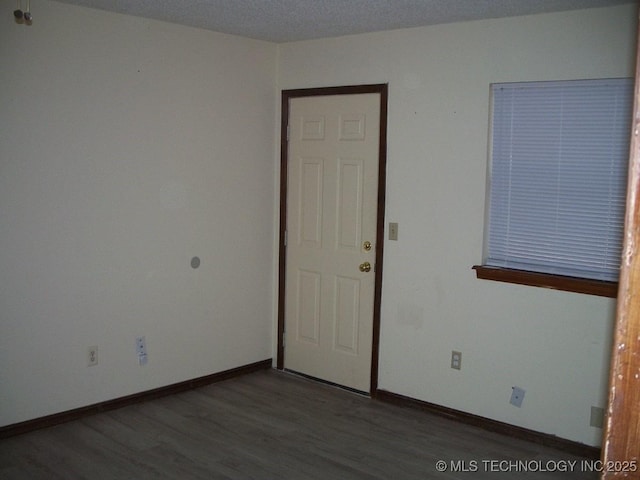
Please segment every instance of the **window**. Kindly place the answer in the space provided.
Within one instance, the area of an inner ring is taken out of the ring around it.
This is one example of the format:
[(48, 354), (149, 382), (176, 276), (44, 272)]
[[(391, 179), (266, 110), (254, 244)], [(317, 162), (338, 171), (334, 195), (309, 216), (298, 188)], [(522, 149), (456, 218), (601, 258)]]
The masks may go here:
[[(528, 272), (535, 282), (515, 282), (562, 288), (554, 283), (559, 277), (574, 283), (583, 280), (592, 284), (615, 284), (618, 279), (624, 222), (633, 88), (633, 79), (597, 80), (498, 84), (491, 85), (492, 102), (489, 206), (485, 264), (476, 268), (479, 279), (491, 272), (512, 278)], [(544, 279), (556, 279), (546, 285)]]

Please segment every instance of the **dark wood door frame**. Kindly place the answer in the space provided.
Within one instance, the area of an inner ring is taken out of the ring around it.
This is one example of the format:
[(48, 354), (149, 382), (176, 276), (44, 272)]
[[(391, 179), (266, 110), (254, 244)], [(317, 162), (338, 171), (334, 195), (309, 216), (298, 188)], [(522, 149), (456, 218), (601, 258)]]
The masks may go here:
[(604, 433), (602, 455), (604, 470), (601, 478), (606, 479), (619, 478), (640, 479), (640, 31), (639, 29), (636, 56), (636, 74), (630, 152), (629, 172), (622, 262), (619, 283), (617, 311), (611, 362), (608, 406), (606, 427)]
[(380, 326), (380, 313), (382, 284), (385, 210), (387, 131), (388, 84), (383, 84), (364, 85), (287, 90), (282, 91), (281, 106), (281, 147), (280, 201), (278, 308), (277, 341), (277, 369), (284, 369), (284, 360), (285, 350), (284, 341), (285, 321), (286, 251), (285, 238), (287, 215), (288, 139), (289, 104), (291, 99), (301, 97), (362, 94), (373, 93), (380, 95), (379, 167), (378, 178), (376, 245), (372, 351), (370, 385), (370, 395), (374, 397), (377, 391)]

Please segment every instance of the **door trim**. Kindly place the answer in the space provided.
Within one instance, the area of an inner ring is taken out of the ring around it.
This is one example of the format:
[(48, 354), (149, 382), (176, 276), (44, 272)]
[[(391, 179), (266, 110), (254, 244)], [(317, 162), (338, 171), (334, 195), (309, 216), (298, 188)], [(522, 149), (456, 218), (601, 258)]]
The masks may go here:
[(280, 184), (280, 207), (278, 305), (277, 346), (277, 369), (283, 370), (285, 349), (283, 341), (285, 328), (285, 309), (286, 257), (285, 234), (287, 228), (288, 138), (289, 104), (291, 99), (302, 97), (375, 93), (380, 95), (379, 160), (377, 204), (374, 301), (373, 316), (371, 372), (370, 377), (370, 396), (375, 397), (378, 385), (378, 374), (381, 296), (382, 286), (385, 210), (386, 174), (388, 84), (383, 84), (362, 85), (283, 90), (281, 99)]
[[(639, 411), (640, 399), (638, 372), (640, 368), (640, 300), (636, 293), (640, 284), (640, 140), (639, 132), (640, 124), (640, 27), (639, 25), (636, 40), (636, 64), (630, 149), (630, 154), (623, 251), (620, 274), (617, 307), (609, 377), (609, 395), (605, 417), (606, 423), (603, 435), (603, 450), (602, 459), (605, 465), (609, 464), (636, 465), (640, 446), (640, 415)], [(627, 478), (627, 472), (621, 472), (613, 468), (603, 472), (601, 479)], [(628, 478), (640, 478), (635, 468)]]

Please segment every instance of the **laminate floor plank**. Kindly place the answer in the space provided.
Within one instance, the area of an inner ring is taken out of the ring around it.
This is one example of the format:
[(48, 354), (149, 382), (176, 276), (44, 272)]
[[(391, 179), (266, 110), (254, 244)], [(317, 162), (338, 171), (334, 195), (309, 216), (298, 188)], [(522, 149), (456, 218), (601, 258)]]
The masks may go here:
[[(69, 480), (153, 479), (236, 480), (254, 479), (339, 480), (437, 479), (462, 480), (519, 478), (539, 480), (572, 479), (597, 480), (597, 473), (582, 471), (580, 467), (585, 460), (544, 446), (491, 432), (426, 412), (375, 401), (363, 396), (275, 370), (264, 370), (186, 392), (87, 417), (61, 425), (28, 433), (0, 441), (0, 479)], [(519, 467), (502, 473), (483, 461), (522, 462)], [(547, 471), (552, 467), (570, 466), (573, 461), (573, 471)], [(441, 472), (436, 469), (437, 461), (444, 461), (447, 468)], [(546, 471), (531, 471), (537, 465)]]

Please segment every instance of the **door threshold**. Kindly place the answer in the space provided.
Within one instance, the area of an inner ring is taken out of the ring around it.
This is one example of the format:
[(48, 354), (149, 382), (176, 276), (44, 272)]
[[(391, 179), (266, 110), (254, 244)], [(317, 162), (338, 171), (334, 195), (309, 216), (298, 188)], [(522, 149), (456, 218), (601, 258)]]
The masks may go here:
[(362, 396), (369, 398), (371, 398), (371, 393), (359, 390), (332, 382), (309, 375), (299, 372), (285, 368), (281, 371), (288, 374), (318, 383), (319, 383), (342, 390)]

